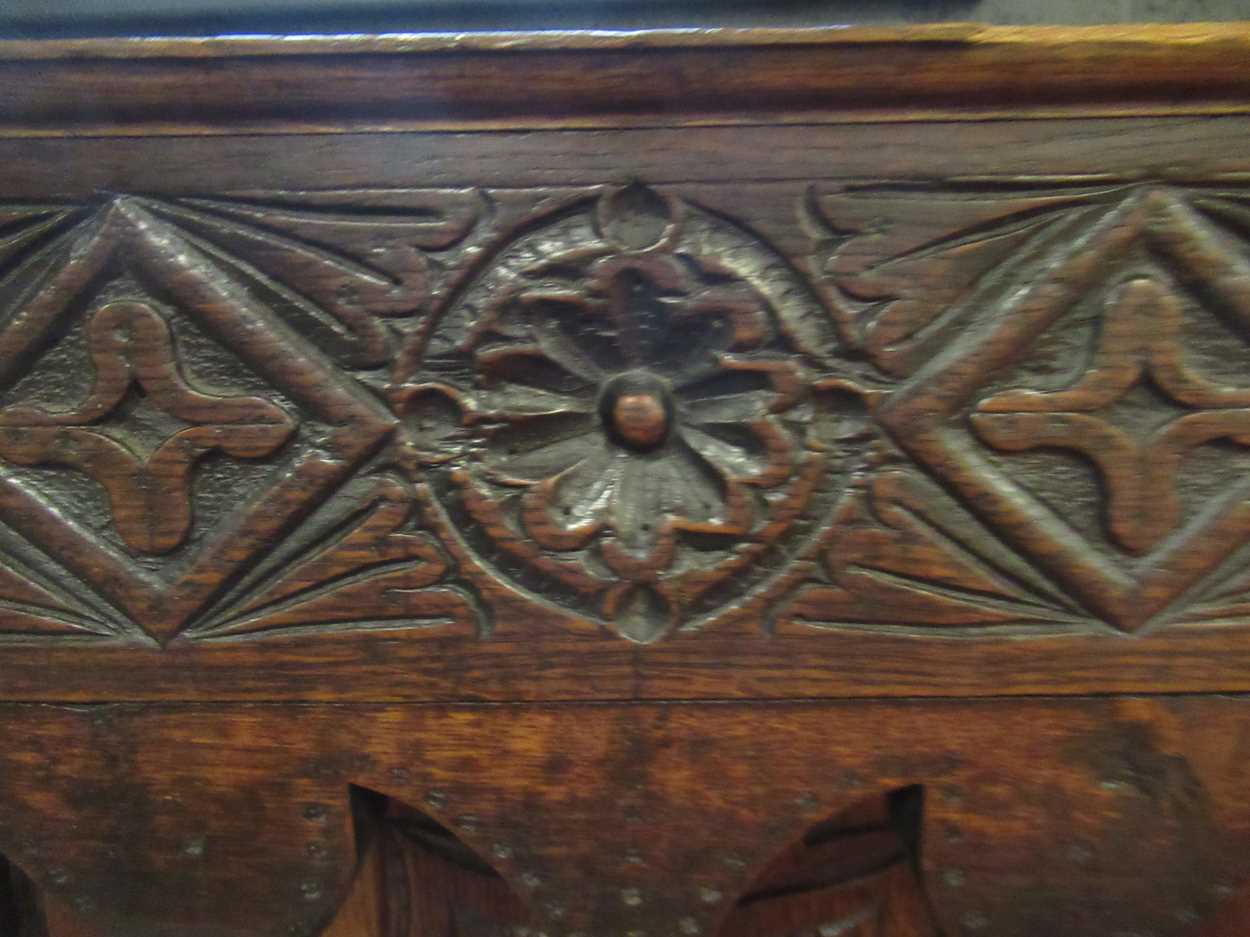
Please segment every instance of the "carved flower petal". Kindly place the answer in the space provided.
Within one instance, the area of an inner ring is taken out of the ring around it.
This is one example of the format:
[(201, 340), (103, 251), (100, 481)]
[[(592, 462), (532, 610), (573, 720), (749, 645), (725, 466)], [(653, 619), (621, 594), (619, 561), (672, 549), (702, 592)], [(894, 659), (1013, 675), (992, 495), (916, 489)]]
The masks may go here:
[(581, 549), (602, 529), (607, 515), (613, 489), (619, 481), (621, 460), (608, 451), (602, 440), (598, 446), (591, 445), (591, 454), (561, 474), (531, 487), (524, 497), (522, 508), (526, 530), (539, 545), (555, 550)]
[(676, 555), (677, 532), (681, 530), (710, 534), (744, 535), (751, 529), (753, 514), (752, 499), (744, 485), (732, 479), (719, 477), (719, 470), (691, 450), (679, 447), (662, 459), (628, 458), (623, 464), (622, 478), (612, 503), (613, 528), (617, 536), (603, 542), (603, 557), (611, 569), (623, 579), (633, 582), (655, 581), (671, 565)]
[(656, 465), (653, 483), (659, 494), (661, 510), (664, 514), (698, 524), (723, 518), (725, 512), (724, 483), (716, 471), (684, 449)]
[[(588, 279), (589, 291), (603, 299), (602, 310), (610, 321), (609, 325), (615, 332), (628, 366), (655, 368), (673, 353), (678, 336), (672, 331), (673, 317), (665, 307), (683, 295), (688, 275), (684, 268), (670, 256), (632, 254), (606, 258), (596, 263)], [(691, 337), (683, 335), (679, 340), (688, 345)]]
[(802, 397), (807, 383), (800, 365), (792, 359), (760, 358), (738, 355), (724, 355), (720, 361), (727, 371), (742, 376), (750, 375), (766, 381), (775, 395), (768, 406), (772, 413), (779, 413), (797, 404)]
[(566, 471), (559, 479), (551, 500), (551, 508), (568, 523), (581, 524), (606, 515), (610, 506), (613, 491), (619, 484), (624, 463), (629, 457), (610, 449), (604, 440), (600, 438), (589, 444), (590, 454)]
[(492, 430), (488, 436), (486, 458), (488, 470), (498, 481), (510, 484), (528, 484), (545, 480), (559, 474), (585, 458), (589, 447), (596, 444), (589, 436), (597, 433), (597, 423), (590, 413), (558, 413), (529, 418)]
[(756, 347), (767, 339), (770, 329), (767, 303), (756, 291), (744, 285), (739, 287), (721, 287), (707, 289), (692, 297), (681, 306), (681, 316), (688, 320), (699, 317), (728, 325), (728, 334), (724, 337), (728, 348), (743, 349)]
[(647, 254), (633, 253), (609, 256), (596, 262), (592, 267), (589, 278), (592, 291), (598, 295), (609, 296), (623, 283), (622, 278), (640, 280), (649, 284), (657, 296), (677, 296), (685, 294), (689, 276), (688, 271), (675, 256), (668, 254)]
[(726, 424), (750, 422), (767, 416), (776, 395), (767, 391), (748, 391), (748, 392), (691, 399), (683, 402), (682, 407), (683, 423), (687, 425)]
[(521, 393), (527, 393), (531, 389), (557, 394), (579, 396), (589, 392), (596, 384), (595, 380), (584, 377), (555, 360), (537, 343), (494, 345), (479, 349), (476, 354), (477, 365), (487, 387), (514, 385), (524, 389)]
[(607, 373), (621, 370), (627, 366), (621, 343), (605, 318), (602, 301), (592, 301), (577, 294), (542, 292), (529, 292), (521, 298), (527, 312), (528, 328), (536, 344), (555, 362), (568, 371), (594, 383), (601, 382)]
[(767, 403), (767, 411), (777, 413), (794, 406), (804, 395), (806, 384), (801, 370), (795, 362), (783, 359), (750, 357), (737, 355), (718, 355), (713, 366), (703, 368), (700, 373), (683, 374), (676, 384), (677, 396), (690, 400), (701, 398), (720, 397), (756, 391), (767, 391), (770, 396)]
[(648, 367), (666, 375), (676, 387), (685, 387), (712, 378), (725, 369), (727, 360), (738, 357), (728, 353), (733, 349), (745, 349), (755, 347), (766, 339), (770, 329), (766, 308), (748, 291), (716, 288), (703, 291), (694, 297), (670, 298), (661, 301), (668, 309), (660, 316), (664, 327), (652, 330)]
[(765, 487), (775, 486), (788, 477), (792, 469), (793, 444), (788, 435), (771, 419), (760, 419), (747, 423), (707, 423), (702, 426), (687, 425), (683, 427), (683, 438), (692, 449), (729, 477)]
[(683, 439), (692, 449), (727, 476), (741, 478), (753, 477), (765, 469), (765, 462), (749, 431), (739, 426), (737, 430), (738, 441), (732, 442), (708, 432), (703, 428), (687, 425), (682, 428)]
[(565, 395), (529, 387), (506, 385), (489, 389), (479, 394), (479, 405), (485, 419), (493, 419), (506, 422), (518, 422), (566, 413), (589, 414), (595, 409), (594, 395), (590, 392), (573, 395)]
[(627, 550), (635, 554), (655, 552), (661, 532), (668, 534), (662, 509), (663, 486), (656, 479), (657, 466), (662, 460), (627, 457), (622, 461), (620, 479), (615, 488), (611, 506), (612, 525), (618, 539)]
[(706, 330), (696, 335), (684, 334), (680, 344), (681, 354), (659, 364), (656, 370), (662, 371), (669, 379), (675, 390), (686, 396), (708, 396), (716, 393), (706, 391), (702, 386), (726, 378), (726, 370), (723, 363), (725, 355), (723, 338)]

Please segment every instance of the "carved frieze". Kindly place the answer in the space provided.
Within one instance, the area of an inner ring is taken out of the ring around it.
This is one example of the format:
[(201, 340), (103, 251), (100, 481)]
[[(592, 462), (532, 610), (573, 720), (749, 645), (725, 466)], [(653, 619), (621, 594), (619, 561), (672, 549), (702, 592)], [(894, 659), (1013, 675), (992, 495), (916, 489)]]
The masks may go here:
[(1240, 190), (1077, 181), (796, 187), (764, 227), (724, 209), (725, 199), (639, 184), (510, 192), (462, 190), (249, 193), (172, 199), (114, 195), (89, 205), (17, 205), (4, 209), (0, 286), (0, 628), (24, 639), (49, 634), (206, 639), (378, 628), (486, 636), (493, 630), (492, 594), (642, 642), (734, 621), (756, 628), (1137, 631), (1177, 621), (1242, 620), (1250, 607), (1250, 381), (1249, 200)]

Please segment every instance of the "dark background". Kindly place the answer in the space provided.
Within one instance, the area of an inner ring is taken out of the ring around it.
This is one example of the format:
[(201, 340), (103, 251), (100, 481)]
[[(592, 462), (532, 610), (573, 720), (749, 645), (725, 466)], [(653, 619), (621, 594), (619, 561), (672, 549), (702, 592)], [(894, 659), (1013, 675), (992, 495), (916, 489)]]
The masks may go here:
[(1175, 22), (1250, 19), (1250, 0), (775, 0), (766, 3), (759, 0), (612, 0), (486, 0), (171, 0), (0, 0), (0, 36), (422, 31), (559, 28), (622, 28), (727, 25), (825, 25), (839, 23), (894, 23), (961, 20), (1006, 24), (1082, 24), (1128, 22)]

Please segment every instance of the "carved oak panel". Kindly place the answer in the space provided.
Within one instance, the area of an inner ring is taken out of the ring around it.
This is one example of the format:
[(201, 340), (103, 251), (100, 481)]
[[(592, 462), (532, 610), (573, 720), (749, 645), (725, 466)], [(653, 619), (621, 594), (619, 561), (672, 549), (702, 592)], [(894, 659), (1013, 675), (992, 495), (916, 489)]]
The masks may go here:
[(1245, 711), (1250, 665), (1250, 47), (1244, 28), (1030, 35), (962, 26), (933, 31), (25, 43), (0, 42), (0, 556), (0, 937), (1229, 937), (1250, 927)]
[[(788, 256), (742, 217), (676, 187), (604, 186), (581, 190), (292, 192), (169, 199), (116, 196), (88, 205), (17, 205), (8, 211), (4, 396), (0, 410), (1, 511), (8, 524), (8, 630), (17, 635), (85, 634), (202, 640), (306, 630), (458, 627), (467, 638), (488, 639), (502, 602), (545, 609), (575, 631), (590, 624), (644, 644), (676, 631), (705, 632), (753, 607), (766, 633), (777, 610), (818, 627), (1091, 632), (1239, 618), (1248, 526), (1241, 509), (1250, 391), (1240, 384), (1244, 199), (1239, 190), (1068, 180), (1062, 187), (865, 185), (796, 188), (790, 208), (803, 250)], [(39, 583), (39, 552), (62, 564), (77, 593)]]

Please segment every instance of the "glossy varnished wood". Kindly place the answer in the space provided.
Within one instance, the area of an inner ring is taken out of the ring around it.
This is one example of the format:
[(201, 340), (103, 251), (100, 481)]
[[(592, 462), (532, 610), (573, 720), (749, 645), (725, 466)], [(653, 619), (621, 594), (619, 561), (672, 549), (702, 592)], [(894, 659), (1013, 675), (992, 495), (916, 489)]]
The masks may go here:
[(849, 119), (894, 120), (974, 112), (987, 116), (1244, 111), (1246, 79), (1239, 62), (1248, 45), (1240, 24), (1021, 28), (955, 23), (897, 28), (748, 29), (369, 37), (115, 41), (10, 41), (0, 45), (4, 79), (13, 91), (0, 106), (0, 128), (11, 133), (162, 133), (359, 128), (610, 125), (633, 122), (695, 124)]
[[(359, 371), (400, 353), (401, 343), (388, 329), (419, 319), (512, 228), (567, 204), (590, 204), (617, 189), (591, 180), (622, 179), (628, 170), (682, 203), (749, 225), (758, 251), (770, 251), (808, 269), (829, 248), (817, 227), (824, 209), (837, 225), (887, 209), (899, 230), (898, 246), (851, 239), (833, 262), (845, 278), (810, 282), (881, 290), (854, 268), (906, 247), (907, 238), (960, 238), (951, 206), (962, 203), (965, 216), (1038, 210), (1074, 196), (1081, 211), (1127, 202), (1135, 192), (1179, 193), (1192, 200), (1202, 185), (1240, 186), (1238, 141), (1245, 136), (1245, 118), (1054, 120), (900, 126), (0, 142), (15, 192), (56, 194), (26, 211), (96, 220), (112, 197), (88, 197), (86, 189), (151, 193), (123, 204), (110, 224), (122, 231), (127, 217), (153, 217), (145, 230), (176, 239), (210, 234), (230, 256), (265, 264), (262, 269), (344, 317), (344, 329), (323, 346), (343, 363), (329, 366)], [(485, 641), (479, 613), (448, 592), (409, 593), (402, 603), (366, 583), (364, 595), (386, 598), (373, 614), (460, 622), (398, 633), (356, 628), (324, 603), (320, 611), (286, 615), (286, 625), (341, 619), (319, 637), (268, 630), (244, 642), (199, 641), (173, 618), (172, 605), (147, 620), (163, 650), (141, 633), (1, 646), (0, 691), (13, 699), (520, 699), (877, 696), (1244, 689), (1247, 687), (1241, 632), (1218, 613), (1204, 628), (1201, 614), (1139, 631), (1131, 639), (1103, 626), (1023, 631), (1004, 641), (985, 626), (1010, 621), (1001, 611), (911, 606), (865, 597), (876, 623), (847, 605), (846, 585), (872, 584), (846, 572), (838, 591), (776, 590), (741, 612), (641, 648), (624, 645), (608, 631), (562, 624), (560, 610), (526, 600), (481, 578), (475, 587), (499, 602)], [(221, 221), (201, 182), (261, 205), (266, 197), (289, 213), (304, 198), (303, 223), (296, 214), (286, 222), (350, 259), (368, 239), (414, 237), (437, 257), (440, 279), (429, 279), (420, 253), (395, 253), (405, 293), (388, 296), (359, 277), (248, 228), (264, 211)], [(392, 504), (354, 536), (361, 545), (381, 542), (417, 491), (390, 477), (356, 481), (329, 505)], [(868, 490), (865, 505), (944, 503), (923, 480), (885, 471)], [(830, 553), (854, 561), (917, 535), (893, 521), (844, 539)], [(946, 282), (938, 297), (957, 297), (961, 278), (981, 269), (970, 259), (882, 282), (889, 290)], [(404, 538), (392, 541), (392, 556), (416, 561), (408, 575), (416, 587), (436, 585), (444, 559)], [(225, 297), (240, 288), (239, 278), (205, 259), (186, 268)], [(334, 290), (360, 289), (368, 310), (415, 313), (398, 319), (349, 312)], [(892, 349), (881, 359), (885, 376), (901, 387), (908, 361)], [(937, 155), (957, 182), (922, 182)], [(454, 188), (401, 189), (419, 171)], [(388, 418), (379, 404), (360, 403), (362, 418), (384, 427)], [(89, 224), (60, 221), (66, 237), (95, 238)], [(307, 487), (290, 488), (292, 509), (317, 502)], [(370, 618), (356, 597), (325, 600)], [(264, 195), (278, 165), (288, 193)], [(907, 417), (895, 417), (903, 444), (915, 444)], [(332, 184), (343, 189), (317, 198), (292, 194)], [(357, 563), (348, 550), (322, 574)], [(125, 570), (99, 581), (118, 594)], [(116, 668), (143, 676), (119, 689)], [(295, 163), (280, 161), (293, 145), (308, 155)], [(344, 214), (317, 221), (317, 203)], [(160, 178), (147, 179), (143, 167), (159, 159)], [(827, 574), (795, 566), (798, 581)], [(200, 598), (178, 590), (188, 614)], [(244, 548), (243, 528), (234, 527), (231, 544)], [(412, 395), (392, 398), (402, 417)], [(876, 166), (875, 153), (890, 152), (890, 167)], [(872, 388), (881, 401), (891, 393), (888, 382)], [(1007, 176), (992, 176), (1009, 152)], [(377, 219), (351, 233), (352, 219)], [(100, 561), (89, 547), (79, 563)]]
[(1250, 691), (1250, 156), (1250, 35), (1242, 25), (1029, 31), (957, 25), (914, 29), (0, 43), (0, 505), (0, 927), (6, 937), (814, 937), (1227, 937), (1246, 923), (1245, 693)]
[[(829, 704), (425, 707), (6, 707), (5, 724), (14, 730), (4, 758), (1, 845), (53, 897), (103, 933), (241, 935), (315, 932), (350, 893), (346, 913), (361, 917), (369, 899), (353, 889), (357, 855), (368, 858), (385, 817), (374, 810), (372, 795), (385, 795), (424, 817), (424, 841), (442, 836), (452, 844), (435, 853), (413, 846), (408, 862), (429, 862), (428, 877), (452, 883), (424, 914), (445, 914), (458, 895), (477, 895), (452, 915), (510, 918), (512, 906), (483, 875), (457, 864), (461, 849), (495, 870), (527, 914), (525, 926), (557, 933), (684, 932), (758, 934), (743, 911), (777, 901), (778, 934), (816, 868), (844, 885), (830, 884), (825, 920), (854, 917), (886, 896), (898, 926), (875, 933), (912, 937), (931, 913), (941, 932), (1019, 937), (1144, 930), (1190, 937), (1234, 914), (1247, 878), (1243, 737), (1245, 700), (1229, 699), (833, 703)], [(890, 866), (893, 845), (863, 836), (886, 821), (872, 799), (919, 783), (918, 868)], [(800, 840), (832, 843), (839, 828), (861, 839), (815, 866), (794, 856)], [(855, 901), (854, 884), (882, 867), (894, 870)], [(417, 891), (393, 882), (412, 908), (424, 900)], [(332, 935), (374, 936), (342, 925)]]

